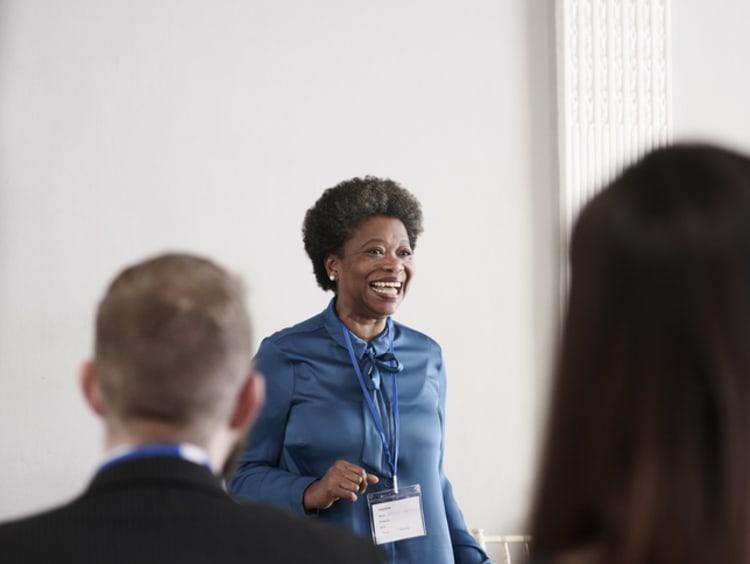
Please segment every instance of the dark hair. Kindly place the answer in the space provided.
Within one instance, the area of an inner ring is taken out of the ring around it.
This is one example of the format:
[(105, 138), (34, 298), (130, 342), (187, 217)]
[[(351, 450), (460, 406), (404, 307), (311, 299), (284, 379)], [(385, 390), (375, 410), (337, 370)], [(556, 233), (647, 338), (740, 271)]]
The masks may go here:
[(106, 413), (119, 422), (136, 419), (157, 421), (196, 431), (195, 440), (200, 442), (215, 418), (227, 416), (239, 388), (251, 371), (252, 348), (249, 316), (245, 304), (244, 289), (240, 281), (210, 260), (184, 254), (167, 254), (138, 263), (124, 270), (112, 282), (98, 308), (95, 341), (95, 363)]
[(399, 219), (405, 227), (412, 250), (416, 247), (417, 238), (422, 232), (422, 213), (419, 201), (408, 191), (395, 182), (389, 179), (366, 176), (345, 181), (331, 188), (326, 189), (314, 205), (306, 213), (302, 230), (305, 249), (312, 262), (314, 272), (318, 285), (325, 290), (336, 290), (336, 285), (328, 279), (324, 261), (327, 256), (338, 253), (360, 222), (374, 216), (385, 216)]
[(571, 285), (544, 448), (530, 523), (537, 556), (550, 558), (591, 545), (602, 549), (598, 562), (680, 564), (701, 563), (738, 564), (750, 561), (747, 525), (750, 521), (750, 171), (749, 157), (709, 145), (677, 145), (654, 151), (629, 168), (585, 207), (576, 223), (571, 240)]

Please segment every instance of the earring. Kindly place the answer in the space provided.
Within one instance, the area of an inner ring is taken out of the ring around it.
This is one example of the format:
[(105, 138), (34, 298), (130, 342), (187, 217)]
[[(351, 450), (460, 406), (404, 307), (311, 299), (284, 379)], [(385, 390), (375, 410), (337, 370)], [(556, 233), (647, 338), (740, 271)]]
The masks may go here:
[(336, 278), (335, 275), (332, 274), (329, 276), (329, 280), (333, 282), (337, 279)]

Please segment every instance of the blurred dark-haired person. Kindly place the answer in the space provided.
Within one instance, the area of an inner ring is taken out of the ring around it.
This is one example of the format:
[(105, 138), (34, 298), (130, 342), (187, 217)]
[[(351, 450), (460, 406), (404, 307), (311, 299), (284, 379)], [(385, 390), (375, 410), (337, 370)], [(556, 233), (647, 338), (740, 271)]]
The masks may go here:
[(87, 404), (104, 419), (106, 455), (86, 491), (74, 501), (50, 511), (0, 525), (0, 560), (3, 564), (51, 562), (113, 564), (185, 562), (196, 563), (381, 562), (377, 548), (355, 536), (311, 522), (272, 506), (238, 504), (224, 492), (218, 474), (237, 443), (243, 440), (264, 399), (263, 379), (253, 370), (250, 323), (241, 282), (212, 261), (186, 254), (166, 254), (129, 267), (113, 280), (97, 311), (94, 359), (82, 368), (82, 388)]
[(327, 308), (320, 314), (264, 339), (257, 354), (257, 366), (267, 376), (268, 400), (235, 474), (228, 483), (229, 490), (241, 500), (272, 502), (360, 534), (380, 545), (388, 562), (444, 564), (488, 562), (487, 556), (469, 533), (443, 469), (446, 379), (440, 346), (428, 336), (391, 320), (407, 293), (414, 274), (414, 249), (422, 228), (421, 205), (411, 193), (391, 180), (372, 177), (350, 179), (326, 190), (306, 215), (303, 226), (303, 241), (319, 287), (335, 293)]
[(720, 147), (697, 144), (680, 144), (653, 151), (627, 169), (584, 207), (574, 227), (570, 248), (571, 284), (534, 507), (530, 519), (536, 562), (575, 564), (745, 564), (750, 561), (750, 453), (750, 157)]

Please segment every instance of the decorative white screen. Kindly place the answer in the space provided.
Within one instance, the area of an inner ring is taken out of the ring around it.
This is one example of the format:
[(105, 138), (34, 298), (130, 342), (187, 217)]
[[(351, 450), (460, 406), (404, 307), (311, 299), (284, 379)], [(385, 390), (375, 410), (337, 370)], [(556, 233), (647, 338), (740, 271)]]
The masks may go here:
[(559, 125), (560, 200), (563, 247), (567, 247), (572, 222), (583, 204), (626, 165), (650, 149), (670, 143), (672, 132), (670, 18), (670, 0), (557, 0), (558, 105)]

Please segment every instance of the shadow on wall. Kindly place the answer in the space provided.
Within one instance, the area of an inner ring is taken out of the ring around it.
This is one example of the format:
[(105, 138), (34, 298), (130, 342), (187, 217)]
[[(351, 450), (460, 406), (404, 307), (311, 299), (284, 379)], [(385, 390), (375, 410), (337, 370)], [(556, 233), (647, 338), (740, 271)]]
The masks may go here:
[(555, 3), (547, 0), (529, 0), (526, 5), (529, 79), (528, 88), (534, 99), (543, 99), (544, 103), (531, 108), (530, 122), (531, 126), (529, 151), (532, 156), (530, 173), (532, 196), (532, 248), (536, 250), (531, 260), (535, 287), (533, 293), (536, 298), (533, 314), (534, 340), (538, 351), (546, 351), (547, 355), (538, 355), (534, 372), (538, 378), (536, 385), (536, 427), (534, 435), (536, 446), (540, 443), (546, 415), (547, 398), (561, 310), (560, 282), (560, 219), (559, 209), (557, 96), (555, 39), (556, 29)]

